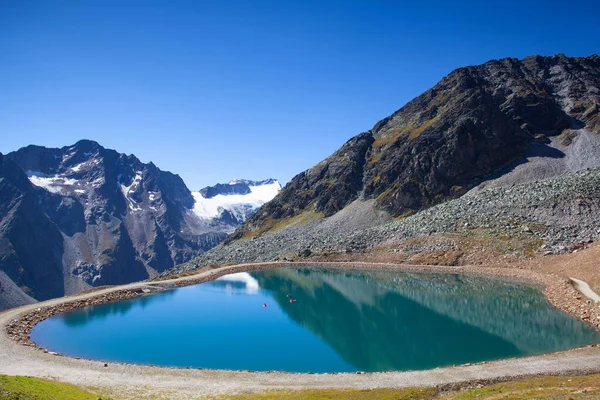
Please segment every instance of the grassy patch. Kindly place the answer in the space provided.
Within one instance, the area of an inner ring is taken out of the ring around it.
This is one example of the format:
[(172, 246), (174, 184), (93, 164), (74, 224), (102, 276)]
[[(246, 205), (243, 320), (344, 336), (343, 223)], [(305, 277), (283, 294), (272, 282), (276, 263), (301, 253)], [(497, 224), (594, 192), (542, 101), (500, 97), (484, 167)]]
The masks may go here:
[(498, 232), (487, 229), (477, 228), (468, 232), (464, 238), (460, 243), (459, 247), (466, 252), (472, 252), (477, 250), (477, 248), (484, 248), (489, 252), (499, 255), (510, 255), (529, 258), (533, 257), (543, 244), (543, 240), (533, 235), (527, 234), (522, 232), (517, 229), (509, 232)]
[[(340, 389), (274, 390), (263, 393), (214, 396), (209, 398), (215, 400), (270, 400), (274, 399), (293, 400), (425, 400), (433, 399), (444, 400), (465, 400), (476, 399), (489, 400), (512, 399), (560, 399), (567, 400), (596, 399), (600, 398), (600, 374), (583, 376), (555, 376), (532, 378), (494, 384), (475, 389), (441, 393), (435, 388)], [(96, 400), (100, 398), (107, 400), (107, 398), (84, 390), (73, 385), (45, 379), (0, 375), (0, 399), (9, 400)], [(156, 398), (169, 399), (168, 395), (160, 394)]]
[(0, 375), (0, 399), (9, 400), (97, 400), (99, 396), (83, 390), (73, 385), (44, 379), (27, 377)]
[(260, 394), (247, 394), (232, 396), (222, 397), (222, 399), (241, 400), (270, 400), (274, 399), (291, 400), (359, 400), (365, 399), (382, 400), (428, 400), (437, 397), (437, 390), (434, 388), (401, 388), (399, 389), (374, 389), (370, 390), (348, 389), (309, 390), (287, 391), (272, 391)]
[(418, 127), (412, 130), (409, 134), (409, 139), (413, 139), (417, 137), (426, 129), (438, 121), (438, 116), (435, 117), (427, 121)]
[(354, 400), (419, 400), (423, 399), (456, 400), (480, 399), (485, 400), (516, 399), (562, 399), (566, 400), (595, 399), (600, 398), (600, 374), (584, 376), (555, 376), (525, 379), (495, 384), (476, 389), (472, 389), (452, 392), (440, 393), (434, 388), (411, 388), (363, 390), (355, 389), (299, 390), (278, 390), (255, 394), (247, 394), (217, 397), (217, 399), (246, 400), (270, 400), (274, 399), (291, 400), (339, 400), (343, 399)]
[(241, 239), (250, 239), (268, 232), (274, 232), (294, 223), (305, 224), (311, 221), (324, 218), (324, 214), (313, 210), (309, 204), (310, 209), (306, 209), (294, 217), (288, 218), (275, 219), (270, 217), (264, 221), (259, 229), (255, 230), (245, 231)]
[(509, 382), (500, 383), (477, 389), (448, 394), (440, 397), (440, 399), (451, 400), (484, 399), (488, 400), (511, 399), (596, 399), (600, 398), (600, 390), (597, 389), (600, 384), (600, 376), (599, 374), (584, 376), (556, 376), (537, 378), (533, 378)]

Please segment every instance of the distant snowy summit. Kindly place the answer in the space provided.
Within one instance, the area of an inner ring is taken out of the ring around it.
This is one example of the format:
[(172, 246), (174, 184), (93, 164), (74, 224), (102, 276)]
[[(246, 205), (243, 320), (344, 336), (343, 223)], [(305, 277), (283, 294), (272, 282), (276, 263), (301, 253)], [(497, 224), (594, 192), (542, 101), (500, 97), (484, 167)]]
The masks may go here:
[(215, 225), (219, 225), (223, 230), (231, 232), (248, 219), (261, 206), (274, 198), (281, 189), (280, 183), (275, 179), (268, 179), (260, 181), (255, 181), (243, 179), (235, 179), (225, 184), (220, 184), (206, 187), (197, 192), (192, 192), (195, 202), (192, 210), (201, 220), (211, 221)]

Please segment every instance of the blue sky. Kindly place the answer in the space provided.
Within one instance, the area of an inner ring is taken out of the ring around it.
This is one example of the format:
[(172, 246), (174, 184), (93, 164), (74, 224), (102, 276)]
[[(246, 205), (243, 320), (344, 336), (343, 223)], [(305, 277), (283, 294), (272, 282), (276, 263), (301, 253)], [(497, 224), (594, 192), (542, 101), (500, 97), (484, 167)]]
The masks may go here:
[(87, 138), (179, 174), (192, 190), (234, 178), (262, 179), (273, 176), (285, 182), (330, 154), (352, 136), (368, 129), (457, 67), (481, 63), (494, 58), (563, 53), (574, 57), (600, 53), (600, 1), (505, 1), (494, 3), (482, 1), (431, 1), (411, 2), (388, 0), (292, 1), (282, 0), (142, 1), (0, 0), (0, 152), (7, 153), (29, 144), (59, 147)]

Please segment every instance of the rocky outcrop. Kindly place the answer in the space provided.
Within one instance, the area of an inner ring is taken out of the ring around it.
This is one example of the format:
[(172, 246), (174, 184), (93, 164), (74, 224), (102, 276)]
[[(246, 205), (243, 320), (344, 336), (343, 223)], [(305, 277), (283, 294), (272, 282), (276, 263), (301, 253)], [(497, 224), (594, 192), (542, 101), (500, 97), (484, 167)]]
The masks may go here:
[[(550, 57), (533, 56), (521, 60), (511, 59), (494, 60), (479, 66), (461, 68), (451, 73), (431, 89), (414, 99), (392, 115), (380, 121), (370, 130), (354, 137), (335, 153), (312, 168), (295, 176), (275, 199), (259, 210), (229, 241), (263, 233), (286, 224), (284, 220), (308, 213), (328, 217), (341, 210), (356, 199), (373, 199), (379, 209), (384, 210), (393, 217), (406, 216), (450, 199), (457, 198), (492, 176), (525, 159), (532, 146), (545, 147), (554, 138), (563, 136), (568, 142), (570, 132), (583, 130), (597, 135), (600, 131), (600, 58), (596, 55), (580, 58), (558, 55)], [(548, 149), (549, 157), (562, 157), (561, 153)]]

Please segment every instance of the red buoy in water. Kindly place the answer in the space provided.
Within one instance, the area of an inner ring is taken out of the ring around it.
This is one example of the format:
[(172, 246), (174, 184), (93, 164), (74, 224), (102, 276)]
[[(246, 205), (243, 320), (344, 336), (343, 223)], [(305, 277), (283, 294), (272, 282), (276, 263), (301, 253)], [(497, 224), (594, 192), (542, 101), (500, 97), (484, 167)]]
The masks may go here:
[(285, 295), (289, 298), (291, 297), (291, 294), (289, 294)]
[(263, 307), (267, 307), (267, 304), (265, 303), (263, 303)]

